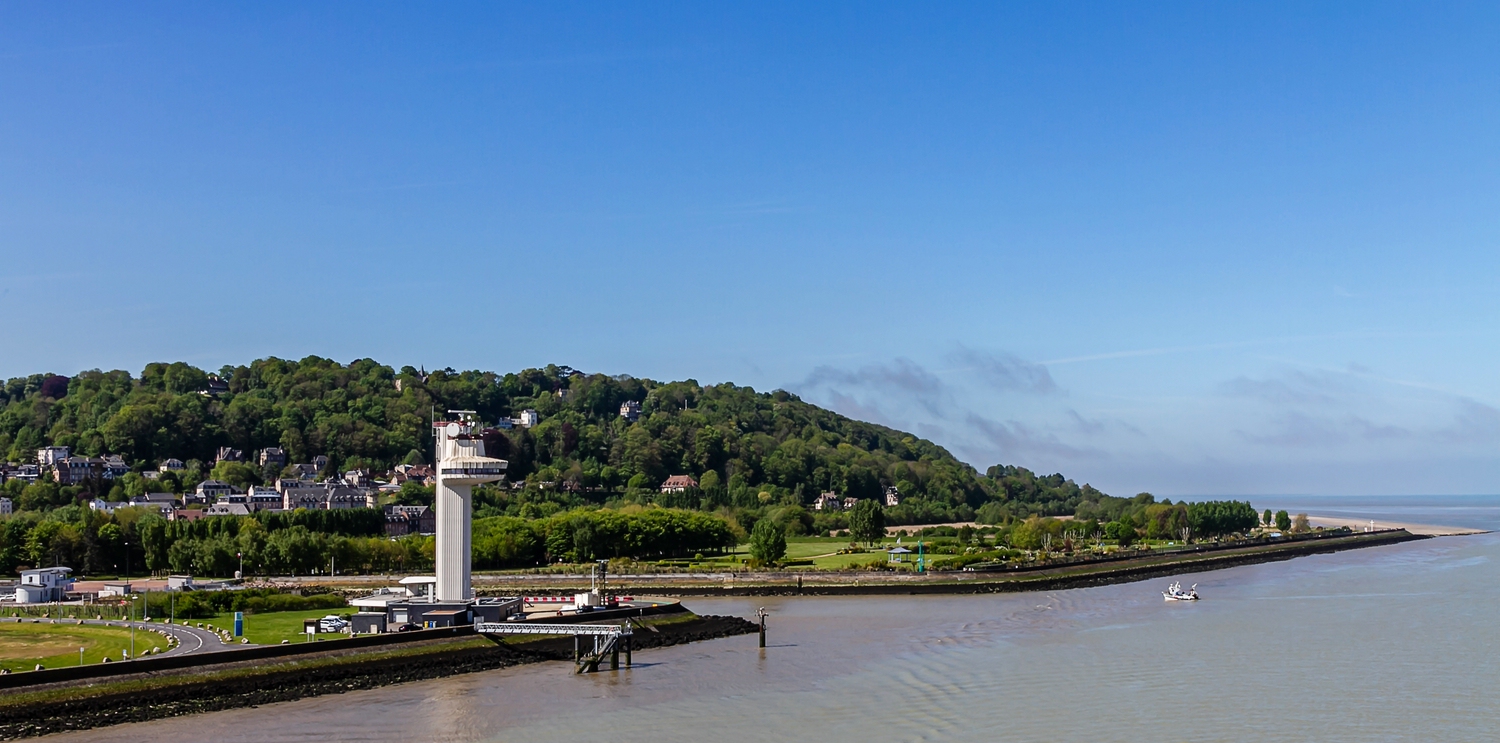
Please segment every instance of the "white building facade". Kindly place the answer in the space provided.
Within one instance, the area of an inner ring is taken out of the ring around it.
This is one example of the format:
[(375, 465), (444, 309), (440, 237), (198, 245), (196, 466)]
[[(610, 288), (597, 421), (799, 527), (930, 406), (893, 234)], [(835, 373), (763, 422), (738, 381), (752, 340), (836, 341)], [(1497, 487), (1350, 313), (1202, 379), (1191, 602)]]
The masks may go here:
[(66, 567), (52, 567), (21, 571), (21, 583), (17, 586), (16, 603), (45, 603), (65, 600), (66, 592), (72, 587), (71, 569)]

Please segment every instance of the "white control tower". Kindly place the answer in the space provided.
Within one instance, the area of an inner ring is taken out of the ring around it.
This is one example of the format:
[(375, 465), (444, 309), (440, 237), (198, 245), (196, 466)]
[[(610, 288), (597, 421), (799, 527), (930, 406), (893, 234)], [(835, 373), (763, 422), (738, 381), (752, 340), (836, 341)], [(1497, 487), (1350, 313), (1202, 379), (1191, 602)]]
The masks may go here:
[(448, 411), (459, 416), (459, 421), (434, 422), (437, 467), (436, 504), (437, 535), (436, 540), (436, 599), (441, 602), (462, 602), (472, 599), (471, 576), (471, 498), (474, 485), (502, 480), (508, 463), (503, 460), (486, 457), (482, 439), (474, 433), (475, 415), (474, 411)]

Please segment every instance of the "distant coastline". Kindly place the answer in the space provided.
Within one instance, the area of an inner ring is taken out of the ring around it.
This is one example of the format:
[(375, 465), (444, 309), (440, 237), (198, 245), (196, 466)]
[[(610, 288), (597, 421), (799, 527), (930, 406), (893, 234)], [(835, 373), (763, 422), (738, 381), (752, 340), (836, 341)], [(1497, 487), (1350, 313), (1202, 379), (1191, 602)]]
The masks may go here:
[(1465, 527), (1398, 522), (1377, 519), (1373, 520), (1342, 516), (1307, 515), (1310, 525), (1328, 528), (1346, 527), (1358, 531), (1368, 528), (1376, 530), (1404, 530), (1414, 535), (1427, 536), (1462, 536), (1489, 533), (1489, 530)]
[[(609, 579), (613, 590), (635, 594), (678, 597), (967, 594), (1045, 591), (1133, 582), (1147, 579), (1289, 559), (1307, 555), (1398, 544), (1432, 537), (1398, 529), (1373, 532), (1352, 532), (1241, 547), (1207, 546), (1201, 551), (1154, 553), (1102, 562), (1032, 567), (1022, 570), (986, 572), (950, 571), (921, 574), (848, 571), (689, 574), (613, 575)], [(530, 595), (565, 594), (588, 587), (587, 579), (579, 575), (475, 575), (475, 590), (486, 595)], [(315, 578), (307, 583), (323, 583)]]

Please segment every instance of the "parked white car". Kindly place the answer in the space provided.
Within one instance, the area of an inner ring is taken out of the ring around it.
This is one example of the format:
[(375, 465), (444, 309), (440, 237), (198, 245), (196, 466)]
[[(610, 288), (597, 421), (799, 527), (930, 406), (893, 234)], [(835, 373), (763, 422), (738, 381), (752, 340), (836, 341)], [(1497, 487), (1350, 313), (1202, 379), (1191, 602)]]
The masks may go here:
[(349, 622), (335, 615), (328, 615), (319, 620), (319, 630), (322, 632), (342, 632), (349, 626)]

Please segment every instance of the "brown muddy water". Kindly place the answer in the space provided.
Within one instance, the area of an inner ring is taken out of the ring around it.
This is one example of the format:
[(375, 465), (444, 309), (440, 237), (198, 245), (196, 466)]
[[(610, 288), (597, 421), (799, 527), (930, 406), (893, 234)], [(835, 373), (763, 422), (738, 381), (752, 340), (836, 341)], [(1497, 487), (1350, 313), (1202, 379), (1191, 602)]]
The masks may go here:
[[(1162, 600), (1166, 580), (1038, 594), (988, 596), (805, 598), (687, 600), (700, 613), (751, 615), (762, 605), (772, 614), (769, 649), (759, 650), (754, 635), (640, 652), (634, 669), (577, 677), (562, 663), (522, 667), (244, 709), (52, 736), (53, 741), (581, 741), (1421, 741), (1494, 741), (1500, 702), (1500, 535), (1437, 539), (1184, 576), (1205, 598), (1193, 605)], [(1426, 522), (1492, 527), (1500, 522), (1500, 498), (1466, 502), (1472, 511)], [(1392, 503), (1377, 500), (1371, 514)]]

